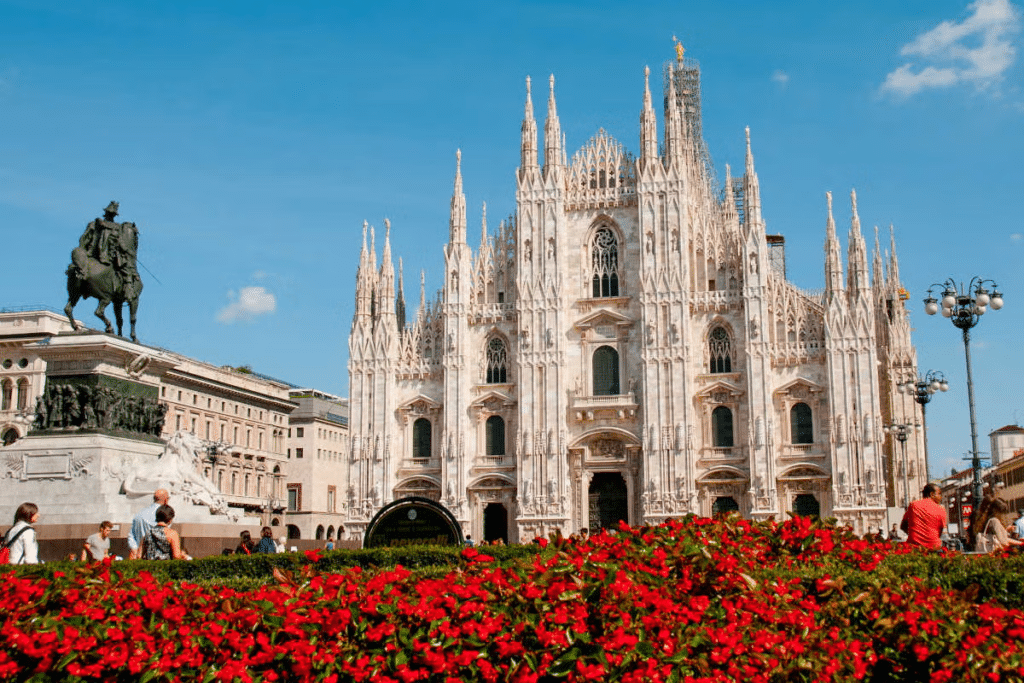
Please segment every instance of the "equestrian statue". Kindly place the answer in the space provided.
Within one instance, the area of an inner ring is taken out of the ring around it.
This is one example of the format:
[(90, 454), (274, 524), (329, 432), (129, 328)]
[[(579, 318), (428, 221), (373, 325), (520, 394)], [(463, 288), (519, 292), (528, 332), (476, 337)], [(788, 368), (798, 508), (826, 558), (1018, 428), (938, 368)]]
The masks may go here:
[(113, 219), (118, 215), (119, 203), (113, 200), (104, 211), (104, 216), (90, 222), (80, 238), (79, 245), (71, 253), (72, 262), (67, 269), (67, 289), (69, 298), (64, 310), (75, 330), (82, 329), (73, 317), (73, 310), (79, 299), (92, 297), (99, 300), (95, 315), (105, 323), (107, 333), (113, 333), (113, 326), (104, 313), (108, 304), (113, 303), (118, 335), (122, 336), (123, 323), (122, 304), (127, 303), (130, 311), (131, 339), (136, 342), (136, 317), (139, 299), (143, 286), (136, 267), (138, 244), (138, 230), (133, 222), (118, 223)]

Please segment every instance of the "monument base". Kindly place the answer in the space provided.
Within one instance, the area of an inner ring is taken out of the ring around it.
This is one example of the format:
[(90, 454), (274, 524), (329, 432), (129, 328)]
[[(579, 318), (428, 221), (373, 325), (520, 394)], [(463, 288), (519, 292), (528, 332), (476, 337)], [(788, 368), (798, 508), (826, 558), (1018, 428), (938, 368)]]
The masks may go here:
[[(99, 433), (69, 432), (65, 434), (30, 435), (2, 449), (3, 484), (0, 488), (0, 530), (12, 523), (16, 508), (23, 502), (33, 502), (40, 507), (40, 520), (36, 526), (41, 548), (61, 548), (61, 554), (51, 558), (52, 552), (44, 553), (43, 560), (64, 559), (67, 555), (79, 551), (85, 538), (96, 531), (101, 521), (108, 520), (116, 524), (112, 539), (112, 550), (120, 545), (116, 540), (127, 538), (133, 517), (142, 509), (152, 504), (152, 490), (125, 492), (125, 482), (137, 472), (158, 462), (167, 447), (160, 443)], [(170, 504), (175, 510), (174, 525), (186, 539), (217, 539), (216, 548), (225, 547), (225, 542), (237, 544), (238, 534), (246, 528), (258, 538), (261, 519), (242, 517), (238, 519), (212, 512), (210, 507), (194, 503), (175, 493), (172, 483)]]

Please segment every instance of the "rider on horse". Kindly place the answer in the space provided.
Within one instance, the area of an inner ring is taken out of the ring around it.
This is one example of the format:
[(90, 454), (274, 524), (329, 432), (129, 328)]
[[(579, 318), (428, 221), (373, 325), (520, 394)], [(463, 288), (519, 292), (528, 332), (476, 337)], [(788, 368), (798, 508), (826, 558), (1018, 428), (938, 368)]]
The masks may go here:
[(112, 332), (112, 326), (102, 312), (109, 303), (115, 304), (118, 334), (122, 331), (121, 307), (125, 302), (129, 305), (132, 327), (131, 338), (135, 340), (135, 327), (138, 299), (143, 286), (137, 270), (138, 230), (133, 222), (118, 223), (113, 219), (118, 215), (119, 203), (112, 200), (104, 211), (104, 216), (90, 222), (80, 238), (78, 247), (73, 250), (71, 256), (72, 261), (67, 270), (69, 300), (65, 310), (73, 327), (77, 330), (81, 328), (73, 316), (73, 308), (80, 298), (95, 297), (99, 303), (95, 314), (106, 324), (106, 332)]

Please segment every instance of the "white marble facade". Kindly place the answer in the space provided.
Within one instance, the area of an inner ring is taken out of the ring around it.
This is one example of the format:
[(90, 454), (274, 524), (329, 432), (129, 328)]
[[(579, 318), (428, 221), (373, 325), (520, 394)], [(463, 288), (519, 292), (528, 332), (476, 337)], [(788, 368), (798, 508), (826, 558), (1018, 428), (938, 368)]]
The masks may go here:
[[(479, 250), (470, 248), (460, 158), (457, 154), (443, 292), (428, 301), (421, 282), (420, 307), (407, 320), (400, 263), (397, 278), (387, 220), (380, 263), (366, 224), (356, 283), (356, 306), (349, 344), (351, 438), (341, 504), (348, 533), (358, 538), (374, 513), (393, 499), (420, 494), (443, 502), (474, 537), (523, 541), (558, 530), (564, 533), (614, 524), (619, 517), (633, 524), (733, 509), (753, 518), (784, 517), (790, 509), (836, 517), (861, 531), (884, 524), (886, 506), (893, 501), (894, 448), (881, 429), (886, 422), (914, 420), (919, 407), (893, 386), (914, 373), (916, 362), (892, 238), (884, 255), (875, 234), (872, 271), (853, 196), (845, 260), (833, 218), (831, 194), (823, 204), (825, 289), (806, 292), (785, 279), (780, 238), (767, 235), (749, 131), (743, 170), (719, 183), (700, 133), (699, 66), (691, 59), (677, 59), (665, 65), (661, 139), (647, 71), (642, 85), (639, 150), (636, 156), (602, 130), (569, 158), (557, 114), (554, 77), (549, 80), (544, 131), (538, 132), (528, 79), (514, 214), (490, 231), (484, 209)], [(922, 441), (908, 442), (914, 489), (919, 490), (926, 477)]]

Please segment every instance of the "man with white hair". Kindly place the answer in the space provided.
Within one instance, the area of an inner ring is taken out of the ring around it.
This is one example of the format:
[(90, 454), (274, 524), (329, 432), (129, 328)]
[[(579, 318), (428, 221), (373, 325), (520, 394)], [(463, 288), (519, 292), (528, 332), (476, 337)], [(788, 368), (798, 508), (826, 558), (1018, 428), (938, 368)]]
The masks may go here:
[(153, 504), (140, 511), (134, 518), (127, 540), (130, 551), (129, 559), (140, 559), (142, 542), (156, 523), (156, 510), (169, 502), (169, 492), (162, 488), (156, 490), (153, 494)]

